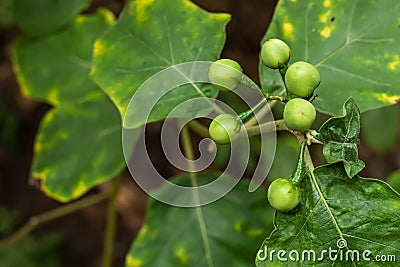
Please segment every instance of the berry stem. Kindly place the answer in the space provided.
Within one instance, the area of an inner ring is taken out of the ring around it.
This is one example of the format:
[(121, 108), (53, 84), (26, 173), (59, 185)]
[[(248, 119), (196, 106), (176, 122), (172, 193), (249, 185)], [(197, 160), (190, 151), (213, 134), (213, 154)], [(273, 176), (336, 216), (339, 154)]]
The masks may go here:
[(280, 67), (279, 72), (281, 76), (286, 92), (287, 98), (288, 101), (292, 99), (292, 96), (290, 92), (288, 91), (285, 80), (285, 75), (287, 71), (288, 67), (288, 65), (286, 64), (281, 68)]
[(246, 122), (255, 111), (264, 104), (267, 100), (267, 98), (262, 98), (255, 106), (244, 112), (238, 115), (239, 119), (243, 122)]

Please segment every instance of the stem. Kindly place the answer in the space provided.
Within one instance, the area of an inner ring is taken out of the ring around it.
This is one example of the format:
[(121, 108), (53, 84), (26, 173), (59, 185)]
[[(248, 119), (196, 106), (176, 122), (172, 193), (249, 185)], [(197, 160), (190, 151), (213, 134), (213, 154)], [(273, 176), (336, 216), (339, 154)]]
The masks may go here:
[(116, 232), (117, 220), (116, 203), (117, 195), (119, 187), (119, 177), (116, 177), (113, 181), (111, 194), (109, 200), (107, 211), (107, 218), (106, 223), (105, 236), (103, 246), (103, 256), (102, 267), (110, 267), (112, 266), (114, 250), (115, 236)]
[(193, 121), (189, 121), (187, 124), (189, 128), (199, 135), (206, 138), (210, 137), (209, 135), (208, 128), (199, 122), (195, 120), (191, 120)]
[(291, 130), (286, 127), (283, 120), (279, 120), (275, 121), (272, 121), (264, 123), (259, 125), (253, 126), (246, 128), (246, 129), (248, 136), (253, 136), (268, 132), (279, 131), (283, 130), (292, 132)]
[(266, 98), (262, 98), (255, 106), (244, 112), (238, 115), (239, 119), (243, 122), (247, 121), (250, 116), (263, 104), (268, 100)]
[(281, 68), (280, 67), (279, 72), (281, 76), (286, 92), (287, 96), (287, 99), (288, 101), (292, 99), (292, 96), (290, 92), (288, 91), (287, 86), (285, 80), (285, 75), (288, 68), (288, 65), (286, 64)]
[[(257, 118), (260, 118), (264, 116), (278, 103), (281, 101), (276, 100), (272, 100), (266, 105), (262, 108), (256, 114), (256, 116), (254, 116), (245, 123), (246, 128), (247, 127), (252, 126), (257, 123)], [(284, 93), (285, 91), (285, 89), (284, 89), (277, 95), (280, 95)], [(283, 102), (285, 102), (284, 100)]]
[[(195, 209), (198, 220), (199, 225), (204, 247), (205, 255), (206, 260), (209, 267), (214, 267), (214, 263), (212, 257), (211, 251), (211, 247), (208, 238), (208, 234), (203, 213), (202, 208), (196, 205)], [(189, 169), (194, 170), (193, 160), (195, 159), (194, 154), (193, 148), (189, 130), (186, 124), (182, 129), (181, 133), (181, 137), (184, 155), (189, 160), (188, 165), (189, 163)], [(190, 172), (189, 175), (190, 175), (192, 187), (194, 188), (194, 195), (193, 195), (195, 203), (200, 203), (200, 198), (198, 190), (197, 191), (198, 184), (195, 172)]]
[(34, 230), (39, 226), (46, 223), (51, 221), (62, 217), (82, 209), (100, 202), (108, 198), (108, 194), (101, 193), (96, 195), (90, 196), (62, 206), (35, 216), (33, 216), (19, 229), (9, 236), (2, 240), (0, 240), (0, 247), (3, 246), (11, 245), (15, 243), (30, 233)]

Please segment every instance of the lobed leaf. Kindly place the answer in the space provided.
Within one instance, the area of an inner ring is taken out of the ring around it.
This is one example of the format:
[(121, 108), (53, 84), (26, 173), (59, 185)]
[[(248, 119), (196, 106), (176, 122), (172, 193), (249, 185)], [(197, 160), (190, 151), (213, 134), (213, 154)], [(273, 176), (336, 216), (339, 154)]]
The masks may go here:
[(55, 107), (46, 114), (42, 121), (34, 145), (34, 157), (32, 167), (32, 177), (41, 181), (41, 188), (49, 196), (63, 202), (69, 201), (80, 196), (94, 186), (115, 176), (124, 168), (125, 164), (123, 157), (121, 143), (121, 122), (117, 110), (109, 99), (88, 76), (91, 65), (92, 46), (96, 38), (113, 23), (114, 17), (109, 11), (100, 10), (96, 15), (78, 16), (70, 26), (61, 32), (37, 39), (23, 38), (16, 43), (13, 53), (13, 65), (22, 91), (25, 96), (47, 102)]
[[(275, 230), (264, 242), (260, 249), (256, 262), (257, 267), (278, 266), (356, 266), (364, 267), (375, 266), (395, 266), (393, 261), (385, 263), (377, 261), (376, 256), (387, 256), (392, 255), (398, 259), (400, 255), (400, 230), (398, 223), (400, 208), (400, 195), (384, 182), (379, 180), (362, 178), (357, 176), (350, 180), (341, 164), (334, 164), (316, 168), (301, 184), (302, 196), (300, 204), (293, 210), (287, 213), (276, 212), (275, 221)], [(281, 261), (276, 257), (279, 250), (287, 251), (285, 255), (281, 251)], [(370, 251), (365, 258), (364, 251)], [(271, 251), (275, 251), (271, 259)]]
[[(192, 61), (213, 61), (217, 59), (225, 42), (224, 28), (229, 19), (229, 15), (208, 13), (187, 0), (154, 1), (138, 0), (127, 4), (115, 25), (111, 28), (100, 38), (95, 42), (93, 65), (91, 72), (91, 77), (110, 97), (118, 108), (123, 118), (130, 100), (139, 87), (150, 77), (160, 71), (177, 64)], [(184, 85), (170, 92), (160, 99), (149, 121), (141, 120), (135, 123), (141, 125), (147, 122), (163, 119), (173, 108), (188, 99), (202, 96), (192, 85)], [(218, 93), (217, 89), (209, 85), (203, 86), (199, 85), (202, 93), (208, 97), (215, 98)], [(191, 106), (191, 112), (211, 112), (211, 106), (202, 104)], [(158, 92), (161, 88), (155, 87), (146, 88), (149, 97), (154, 92)], [(149, 103), (144, 98), (143, 105), (152, 105), (156, 103)]]
[[(279, 38), (285, 41), (291, 48), (291, 62), (300, 61), (306, 61), (316, 66), (321, 75), (321, 83), (315, 92), (319, 95), (314, 102), (317, 108), (322, 112), (336, 115), (340, 114), (342, 104), (350, 97), (354, 98), (359, 105), (361, 111), (378, 108), (398, 102), (400, 98), (400, 88), (397, 83), (400, 72), (400, 30), (399, 26), (400, 2), (396, 0), (385, 0), (377, 2), (373, 0), (351, 0), (345, 1), (321, 0), (280, 0), (277, 6), (272, 20), (262, 42), (272, 38)], [(282, 82), (278, 71), (271, 70), (260, 63), (260, 78), (263, 89), (273, 93), (282, 93)]]
[(344, 105), (343, 110), (343, 116), (330, 118), (322, 125), (319, 131), (318, 139), (324, 142), (323, 151), (325, 158), (328, 163), (334, 163), (339, 161), (343, 162), (347, 175), (351, 178), (363, 169), (365, 165), (362, 161), (358, 159), (358, 150), (360, 127), (360, 112), (354, 100), (350, 98)]

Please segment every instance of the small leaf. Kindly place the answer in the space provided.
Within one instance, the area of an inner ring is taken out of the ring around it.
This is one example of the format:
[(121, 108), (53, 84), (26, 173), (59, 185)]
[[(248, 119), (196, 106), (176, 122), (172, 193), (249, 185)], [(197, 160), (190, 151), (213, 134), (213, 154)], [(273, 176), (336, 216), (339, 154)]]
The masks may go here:
[(387, 107), (379, 109), (369, 111), (362, 113), (361, 120), (361, 133), (363, 138), (374, 151), (378, 153), (383, 153), (387, 152), (394, 147), (396, 143), (400, 138), (399, 109), (400, 105), (392, 105)]
[[(94, 48), (94, 61), (90, 76), (110, 97), (118, 108), (122, 117), (124, 117), (130, 100), (139, 87), (149, 78), (162, 70), (180, 63), (195, 61), (213, 61), (217, 59), (222, 49), (225, 39), (224, 28), (229, 19), (229, 15), (208, 13), (187, 0), (154, 1), (138, 0), (127, 4), (115, 25), (96, 41)], [(160, 99), (149, 120), (142, 119), (131, 123), (134, 128), (146, 123), (162, 119), (175, 107), (186, 100), (201, 96), (199, 92), (195, 90), (193, 85), (184, 85), (173, 90)], [(203, 94), (213, 99), (217, 96), (218, 90), (211, 85), (199, 86)], [(210, 105), (199, 104), (199, 106), (195, 103), (191, 108), (190, 112), (211, 112)], [(154, 86), (145, 89), (149, 100), (152, 94), (160, 91), (160, 86)], [(145, 98), (141, 103), (145, 106), (156, 104)], [(136, 118), (136, 114), (131, 114), (132, 118)]]
[[(221, 199), (208, 205), (195, 208), (181, 208), (169, 206), (160, 202), (150, 199), (148, 205), (148, 211), (144, 225), (126, 258), (126, 267), (143, 266), (171, 267), (180, 266), (201, 266), (214, 267), (225, 266), (240, 267), (253, 265), (255, 253), (265, 235), (270, 233), (272, 226), (273, 209), (268, 209), (265, 189), (260, 189), (253, 193), (248, 193), (249, 180), (242, 180), (231, 192)], [(210, 183), (221, 174), (217, 173), (202, 173), (196, 178), (203, 183)], [(173, 182), (181, 185), (190, 186), (190, 177), (187, 173), (173, 178)], [(225, 179), (231, 179), (228, 175)]]
[(68, 24), (73, 22), (75, 15), (77, 14), (89, 6), (90, 0), (71, 0), (65, 1), (43, 0), (13, 0), (13, 14), (15, 22), (19, 25), (23, 32), (31, 36), (36, 35), (43, 35), (59, 29)]
[(343, 110), (343, 116), (330, 118), (322, 125), (319, 131), (318, 139), (324, 142), (323, 153), (328, 163), (334, 163), (339, 161), (343, 162), (347, 175), (351, 178), (363, 169), (365, 165), (362, 161), (358, 159), (358, 150), (360, 126), (360, 112), (354, 100), (350, 98), (344, 105)]
[(113, 20), (113, 16), (109, 11), (100, 10), (96, 15), (78, 16), (70, 26), (64, 30), (48, 36), (42, 39), (34, 39), (23, 38), (15, 45), (13, 53), (13, 65), (22, 91), (25, 96), (47, 102), (55, 107), (46, 114), (42, 121), (34, 145), (34, 157), (32, 167), (32, 177), (41, 180), (41, 188), (49, 196), (63, 202), (69, 201), (80, 196), (94, 186), (117, 175), (125, 166), (121, 144), (121, 121), (117, 110), (111, 101), (105, 94), (88, 76), (91, 65), (92, 46), (96, 38), (109, 27)]
[[(306, 61), (316, 66), (321, 76), (321, 83), (315, 92), (319, 95), (313, 103), (322, 112), (336, 115), (340, 114), (342, 104), (350, 97), (354, 98), (359, 105), (362, 112), (368, 110), (394, 104), (400, 100), (400, 88), (397, 83), (400, 72), (400, 40), (399, 19), (400, 1), (394, 0), (383, 0), (378, 2), (374, 0), (366, 0), (362, 1), (354, 0), (341, 1), (327, 0), (280, 0), (276, 8), (273, 17), (262, 43), (271, 38), (279, 38), (286, 42), (291, 49), (291, 56), (290, 63), (298, 61)], [(263, 88), (269, 92), (275, 94), (281, 92), (282, 82), (278, 71), (269, 69), (260, 62), (260, 80)]]
[[(261, 247), (256, 260), (257, 267), (278, 266), (352, 266), (359, 267), (382, 266), (381, 262), (374, 261), (376, 255), (395, 255), (396, 258), (400, 257), (400, 229), (397, 224), (400, 211), (400, 195), (391, 189), (385, 182), (374, 179), (367, 179), (356, 176), (351, 180), (347, 178), (347, 174), (341, 164), (334, 164), (316, 168), (313, 173), (303, 180), (301, 185), (302, 197), (300, 204), (289, 213), (276, 212), (275, 221), (276, 229)], [(285, 257), (288, 261), (279, 261), (276, 254), (281, 250), (286, 251)], [(359, 251), (359, 261), (355, 258), (351, 259), (351, 255), (346, 259), (346, 253), (358, 253), (353, 251)], [(370, 261), (364, 259), (362, 253), (368, 250), (372, 252), (368, 256)], [(296, 259), (296, 251), (300, 260), (290, 260), (289, 255)], [(272, 259), (274, 263), (271, 263), (270, 253), (275, 250)], [(305, 255), (305, 259), (301, 260), (302, 255)], [(330, 249), (335, 251), (328, 253)]]

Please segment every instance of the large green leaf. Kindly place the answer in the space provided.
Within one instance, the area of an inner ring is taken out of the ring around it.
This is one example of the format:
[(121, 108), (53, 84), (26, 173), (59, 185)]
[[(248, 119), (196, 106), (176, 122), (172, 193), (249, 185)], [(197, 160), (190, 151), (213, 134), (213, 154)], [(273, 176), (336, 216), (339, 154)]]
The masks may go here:
[(56, 30), (72, 22), (76, 14), (89, 6), (90, 0), (57, 0), (59, 1), (51, 0), (12, 0), (13, 17), (14, 21), (18, 24), (24, 33), (30, 35), (42, 35)]
[[(138, 0), (130, 3), (126, 6), (115, 25), (96, 41), (94, 48), (94, 58), (91, 76), (94, 80), (110, 97), (119, 109), (123, 118), (131, 98), (143, 82), (159, 71), (177, 64), (192, 61), (213, 61), (217, 59), (224, 44), (225, 38), (224, 28), (230, 16), (224, 14), (211, 14), (203, 10), (187, 0), (156, 1), (152, 0)], [(185, 85), (171, 91), (160, 100), (149, 121), (153, 121), (165, 118), (166, 114), (179, 104), (188, 99), (202, 96), (192, 85)], [(199, 88), (209, 97), (216, 97), (218, 90), (211, 86), (207, 85)], [(199, 105), (195, 103), (191, 108), (192, 112), (210, 109), (210, 105), (204, 106), (204, 102)], [(159, 92), (159, 85), (147, 89), (145, 96), (150, 96), (155, 92)], [(141, 102), (145, 106), (154, 105), (145, 99)], [(140, 121), (139, 124), (143, 124), (147, 121)]]
[(363, 138), (374, 151), (379, 153), (383, 153), (387, 152), (393, 148), (400, 137), (399, 110), (400, 105), (392, 105), (387, 107), (379, 109), (369, 111), (362, 114), (361, 119), (361, 133)]
[[(173, 207), (150, 199), (148, 205), (148, 211), (144, 225), (126, 258), (126, 267), (155, 266), (160, 267), (193, 266), (211, 267), (228, 266), (236, 267), (252, 266), (255, 254), (265, 235), (270, 233), (272, 229), (273, 210), (267, 207), (265, 189), (260, 189), (252, 194), (248, 192), (249, 180), (242, 180), (232, 191), (220, 200), (205, 206), (194, 208), (183, 208)], [(206, 184), (216, 179), (221, 174), (217, 173), (202, 173), (197, 176), (199, 182)], [(186, 174), (175, 177), (172, 182), (182, 185), (190, 185), (190, 176)]]
[[(399, 31), (400, 15), (400, 2), (396, 0), (366, 0), (362, 1), (354, 0), (343, 1), (325, 0), (281, 0), (277, 6), (273, 19), (265, 36), (263, 42), (270, 38), (281, 38), (291, 47), (291, 62), (302, 60), (315, 64), (321, 75), (321, 83), (316, 92), (318, 96), (314, 102), (318, 109), (323, 112), (339, 115), (341, 111), (341, 107), (348, 97), (353, 97), (359, 105), (361, 111), (372, 109), (395, 103), (400, 100), (400, 88), (397, 83), (400, 72), (400, 36)], [(260, 64), (261, 79), (262, 85), (266, 90), (273, 90), (278, 84), (282, 84), (278, 71), (271, 70)]]
[[(385, 183), (379, 180), (361, 178), (357, 176), (350, 180), (341, 164), (335, 164), (316, 168), (313, 173), (304, 179), (301, 184), (302, 198), (298, 207), (287, 213), (276, 212), (275, 221), (276, 229), (262, 246), (256, 261), (257, 267), (278, 266), (378, 266), (398, 266), (393, 262), (377, 262), (375, 257), (381, 255), (385, 256), (394, 255), (398, 259), (400, 255), (400, 229), (398, 224), (400, 211), (400, 195)], [(305, 260), (293, 261), (289, 256), (295, 259), (296, 255), (292, 250), (298, 251), (300, 260), (304, 251)], [(279, 250), (283, 250), (287, 253), (279, 255), (288, 261), (278, 261), (277, 254)], [(359, 253), (359, 260), (349, 258), (356, 249)], [(363, 260), (363, 253), (366, 249), (372, 252), (366, 255), (372, 260)], [(274, 263), (271, 263), (269, 255), (272, 250), (276, 251), (273, 257)], [(330, 260), (329, 249), (337, 251), (331, 253), (332, 258), (337, 257), (336, 261)], [(313, 255), (309, 250), (314, 250), (317, 260), (313, 261)], [(308, 260), (309, 251), (312, 260)], [(265, 250), (268, 254), (265, 259)]]
[(362, 170), (365, 165), (363, 161), (359, 160), (358, 155), (358, 150), (360, 127), (360, 112), (354, 100), (350, 98), (344, 105), (343, 110), (343, 116), (330, 118), (322, 125), (319, 131), (318, 139), (324, 142), (323, 151), (325, 158), (328, 163), (334, 163), (339, 161), (343, 162), (347, 175), (351, 178)]
[(118, 174), (124, 166), (124, 162), (121, 144), (121, 121), (117, 110), (111, 101), (97, 85), (92, 82), (88, 76), (91, 65), (92, 46), (96, 38), (113, 23), (113, 16), (109, 11), (101, 10), (96, 15), (78, 16), (70, 27), (59, 33), (51, 35), (45, 38), (36, 40), (21, 39), (14, 48), (13, 63), (21, 89), (25, 96), (47, 102), (55, 106), (45, 117), (41, 123), (34, 147), (34, 157), (32, 169), (33, 178), (40, 179), (43, 191), (50, 196), (61, 201), (68, 201), (80, 196), (92, 187)]

